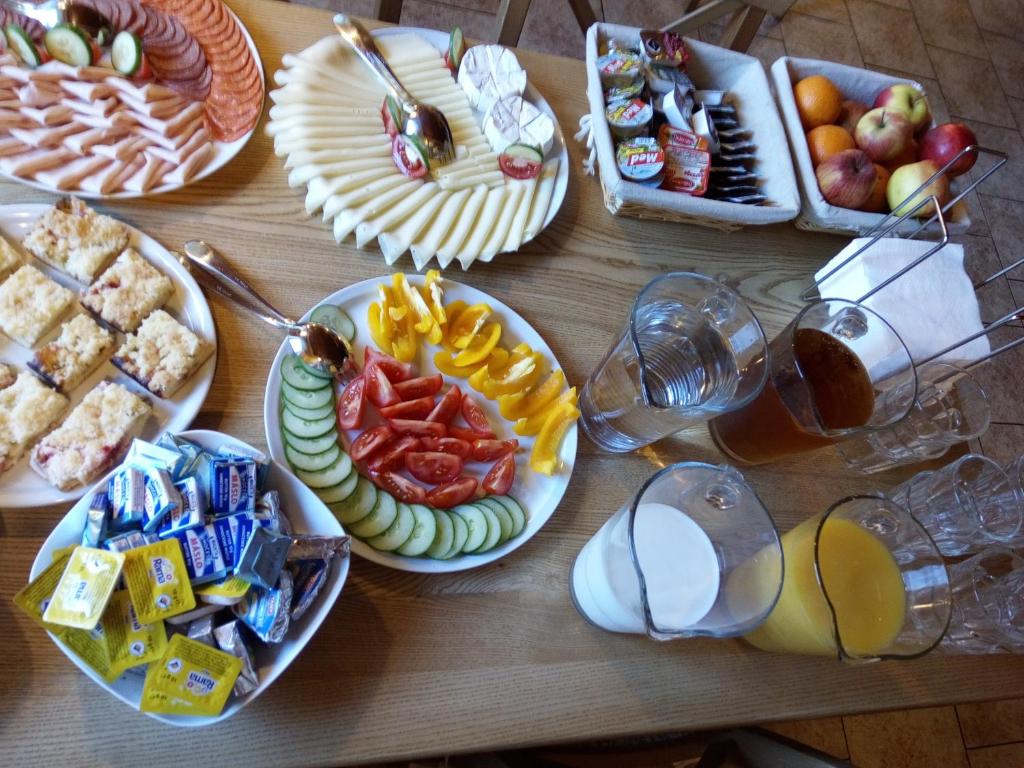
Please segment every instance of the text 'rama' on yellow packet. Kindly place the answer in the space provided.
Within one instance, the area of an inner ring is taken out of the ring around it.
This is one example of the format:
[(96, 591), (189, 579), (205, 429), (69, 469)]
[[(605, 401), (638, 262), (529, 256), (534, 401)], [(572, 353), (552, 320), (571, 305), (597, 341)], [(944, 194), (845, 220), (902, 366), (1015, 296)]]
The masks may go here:
[(150, 665), (147, 671), (139, 708), (144, 712), (198, 716), (215, 716), (220, 714), (241, 670), (242, 662), (238, 657), (218, 650), (180, 634), (172, 637), (162, 658)]
[(89, 630), (93, 629), (99, 622), (118, 580), (125, 560), (125, 554), (82, 546), (78, 546), (73, 551), (42, 618), (44, 622)]
[(124, 571), (125, 580), (139, 621), (146, 625), (192, 610), (196, 605), (180, 543), (173, 537), (149, 545), (129, 550), (125, 555), (126, 559)]
[(53, 561), (32, 581), (13, 596), (14, 603), (25, 613), (43, 628), (58, 635), (62, 634), (67, 628), (61, 625), (44, 622), (42, 617), (45, 612), (68, 563), (71, 554), (70, 550), (54, 557)]

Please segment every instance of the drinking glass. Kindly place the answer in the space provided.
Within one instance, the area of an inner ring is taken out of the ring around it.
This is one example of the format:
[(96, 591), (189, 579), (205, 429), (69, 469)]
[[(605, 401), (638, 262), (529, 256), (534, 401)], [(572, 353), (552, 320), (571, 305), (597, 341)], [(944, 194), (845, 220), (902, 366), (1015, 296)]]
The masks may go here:
[(950, 617), (950, 593), (948, 576), (940, 553), (928, 533), (904, 508), (883, 496), (852, 496), (835, 503), (825, 512), (808, 519), (781, 537), (786, 566), (782, 592), (774, 609), (761, 626), (743, 638), (762, 650), (817, 655), (835, 655), (843, 661), (854, 662), (915, 658), (933, 649), (945, 633)]
[(911, 409), (905, 418), (887, 427), (858, 434), (836, 445), (839, 454), (849, 468), (867, 474), (943, 456), (951, 445), (978, 437), (986, 431), (990, 422), (990, 405), (986, 393), (976, 379), (960, 367), (951, 364), (932, 362), (917, 368), (919, 383), (917, 396)]
[(577, 556), (570, 574), (570, 594), (579, 613), (597, 627), (614, 632), (646, 634), (657, 640), (702, 636), (729, 637), (747, 633), (763, 620), (776, 602), (782, 582), (783, 558), (777, 530), (764, 505), (735, 468), (688, 461), (667, 467), (654, 474), (631, 500), (610, 517)]
[(825, 298), (805, 307), (769, 345), (770, 375), (761, 393), (746, 406), (713, 419), (708, 428), (721, 451), (736, 461), (747, 464), (762, 464), (788, 455), (816, 449), (867, 431), (887, 427), (906, 417), (916, 398), (917, 378), (909, 352), (897, 333), (880, 315), (853, 301)]
[(731, 289), (703, 275), (680, 272), (663, 275), (650, 282), (635, 299), (625, 328), (583, 388), (580, 399), (583, 429), (596, 446), (611, 452), (627, 452), (649, 444), (683, 428), (745, 405), (763, 388), (767, 374), (766, 341), (759, 322), (745, 302)]
[(945, 556), (956, 556), (976, 551), (988, 544), (997, 543), (1006, 544), (1016, 540), (1024, 522), (1024, 497), (1007, 472), (991, 459), (975, 454), (967, 454), (939, 470), (919, 473), (891, 491), (888, 495), (909, 510), (926, 527)]
[[(1008, 475), (1011, 483), (1021, 500), (1024, 501), (1024, 454), (1009, 462), (1004, 468)], [(1006, 546), (1019, 549), (1024, 549), (1024, 524), (1022, 524), (1016, 535), (1010, 538), (1005, 542)]]
[(950, 653), (1024, 653), (1024, 559), (1006, 547), (990, 546), (964, 561), (949, 566), (953, 605), (952, 621), (940, 647), (942, 651)]

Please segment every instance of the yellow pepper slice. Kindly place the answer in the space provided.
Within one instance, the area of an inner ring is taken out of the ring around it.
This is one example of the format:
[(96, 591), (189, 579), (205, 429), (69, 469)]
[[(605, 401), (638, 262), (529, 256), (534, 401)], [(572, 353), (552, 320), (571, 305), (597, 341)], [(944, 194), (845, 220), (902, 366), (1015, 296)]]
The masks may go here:
[(414, 317), (415, 321), (414, 327), (416, 332), (425, 335), (432, 344), (439, 344), (442, 338), (442, 332), (431, 311), (421, 294), (411, 286), (403, 273), (394, 273), (392, 277), (392, 288), (396, 303), (401, 302)]
[(379, 303), (373, 302), (370, 306), (367, 313), (367, 322), (372, 339), (378, 348), (384, 350), (391, 350), (391, 338), (392, 328), (389, 316), (386, 322), (382, 320), (387, 315), (381, 312), (381, 307)]
[(536, 439), (530, 457), (530, 466), (533, 471), (550, 476), (558, 469), (558, 452), (563, 438), (570, 425), (581, 415), (579, 411), (572, 403), (566, 402), (551, 410)]
[(528, 417), (518, 419), (513, 427), (513, 431), (519, 436), (530, 436), (538, 434), (552, 411), (560, 407), (565, 403), (570, 403), (575, 407), (577, 403), (577, 389), (573, 387), (563, 393), (542, 409)]
[(474, 374), (468, 377), (468, 383), (475, 390), (483, 394), (487, 386), (493, 386), (490, 382), (490, 378), (494, 371), (503, 369), (509, 357), (509, 353), (499, 347), (495, 347), (491, 352), (486, 365), (481, 365)]
[(450, 376), (461, 378), (468, 378), (475, 374), (480, 370), (486, 371), (486, 365), (479, 363), (465, 367), (456, 365), (453, 358), (453, 353), (444, 350), (440, 350), (435, 353), (433, 360), (435, 365), (441, 373)]
[(436, 323), (443, 328), (447, 322), (447, 314), (443, 302), (443, 292), (441, 272), (435, 269), (431, 269), (426, 272), (424, 287), (419, 290)]
[(452, 345), (459, 349), (465, 349), (492, 313), (492, 309), (485, 303), (479, 303), (465, 308), (450, 325), (447, 338)]
[(444, 309), (447, 318), (447, 322), (443, 330), (443, 337), (441, 343), (443, 347), (454, 355), (458, 353), (459, 349), (455, 347), (450, 338), (451, 331), (458, 316), (469, 305), (461, 300), (456, 300), (447, 305)]
[(393, 319), (393, 328), (391, 342), (392, 355), (401, 362), (412, 362), (416, 357), (418, 350), (419, 343), (415, 328), (415, 319), (412, 312), (407, 312), (399, 319)]
[(454, 361), (456, 365), (465, 366), (486, 362), (491, 352), (497, 345), (502, 333), (502, 326), (498, 323), (489, 323), (476, 333), (465, 348), (457, 354)]
[(506, 367), (504, 371), (497, 375), (492, 375), (484, 390), (484, 395), (491, 401), (501, 395), (507, 395), (526, 390), (534, 384), (541, 375), (544, 365), (544, 359), (542, 354), (538, 352), (531, 352), (528, 356), (519, 358)]
[(565, 384), (565, 377), (561, 370), (555, 370), (543, 383), (528, 391), (523, 390), (519, 392), (507, 395), (502, 395), (497, 398), (500, 413), (505, 419), (513, 421), (533, 415), (555, 400)]

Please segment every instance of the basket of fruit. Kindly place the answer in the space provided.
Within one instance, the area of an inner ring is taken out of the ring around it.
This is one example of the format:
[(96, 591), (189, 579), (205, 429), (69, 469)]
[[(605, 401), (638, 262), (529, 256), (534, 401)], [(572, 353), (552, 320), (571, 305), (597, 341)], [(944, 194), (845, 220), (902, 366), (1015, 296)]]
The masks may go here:
[[(773, 62), (771, 74), (803, 193), (803, 206), (795, 223), (800, 229), (868, 235), (888, 219), (904, 215), (931, 194), (936, 196), (945, 211), (949, 232), (965, 232), (970, 225), (966, 203), (960, 198), (968, 189), (957, 177), (967, 172), (977, 159), (977, 151), (963, 152), (978, 143), (968, 127), (955, 123), (934, 124), (924, 88), (918, 83), (867, 70), (824, 61), (784, 57)], [(894, 234), (910, 235), (918, 230), (922, 223), (909, 217), (894, 227)], [(934, 212), (932, 204), (920, 206), (912, 218), (932, 219)], [(939, 172), (959, 154), (964, 153), (943, 173)]]
[(581, 122), (598, 169), (606, 207), (614, 214), (696, 224), (727, 230), (788, 221), (798, 215), (800, 200), (784, 131), (764, 70), (756, 58), (668, 33), (599, 22), (588, 29), (586, 45), (589, 113)]

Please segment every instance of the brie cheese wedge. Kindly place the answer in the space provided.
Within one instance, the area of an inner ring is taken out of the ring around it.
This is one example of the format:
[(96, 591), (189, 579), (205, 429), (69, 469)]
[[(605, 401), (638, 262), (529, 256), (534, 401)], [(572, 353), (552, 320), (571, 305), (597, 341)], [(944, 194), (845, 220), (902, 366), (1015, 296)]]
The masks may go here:
[(522, 96), (527, 82), (527, 75), (511, 50), (499, 45), (478, 45), (467, 49), (460, 65), (457, 79), (472, 106), (482, 112), (486, 112), (495, 101), (507, 95)]
[(500, 154), (510, 145), (518, 143), (538, 147), (545, 156), (552, 147), (555, 128), (551, 118), (518, 95), (509, 95), (495, 102), (485, 115), (483, 123), (484, 133), (494, 152)]

